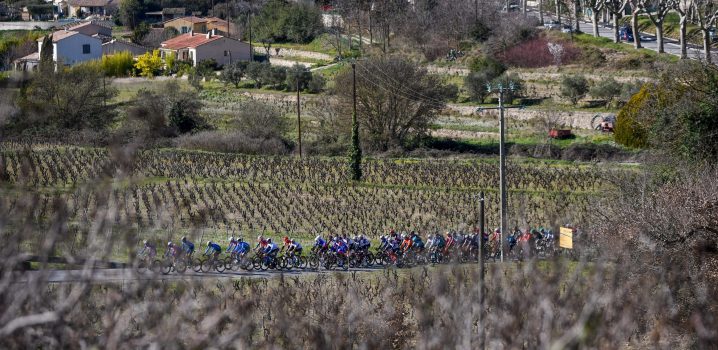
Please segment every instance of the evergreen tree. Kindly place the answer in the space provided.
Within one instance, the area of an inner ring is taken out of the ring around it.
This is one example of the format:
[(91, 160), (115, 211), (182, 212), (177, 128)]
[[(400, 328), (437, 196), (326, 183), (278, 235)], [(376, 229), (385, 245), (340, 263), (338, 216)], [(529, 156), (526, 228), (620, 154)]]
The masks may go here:
[(352, 137), (351, 141), (352, 143), (349, 158), (350, 165), (349, 163), (350, 178), (354, 181), (360, 181), (362, 177), (362, 171), (361, 167), (362, 157), (362, 153), (359, 140), (359, 130), (356, 113), (353, 113), (352, 118)]

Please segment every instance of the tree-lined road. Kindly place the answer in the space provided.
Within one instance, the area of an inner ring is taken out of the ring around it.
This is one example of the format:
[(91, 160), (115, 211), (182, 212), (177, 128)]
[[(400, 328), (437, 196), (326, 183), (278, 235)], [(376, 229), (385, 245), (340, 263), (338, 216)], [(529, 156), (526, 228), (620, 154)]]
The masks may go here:
[[(680, 56), (681, 52), (680, 44), (677, 40), (664, 37), (664, 50), (667, 54), (671, 54), (676, 56)], [(640, 41), (643, 48), (658, 52), (658, 44), (654, 35), (647, 33), (641, 33), (641, 37), (645, 40)], [(612, 25), (608, 24), (599, 23), (599, 36), (613, 40), (614, 36), (614, 33)], [(688, 57), (692, 59), (701, 59), (703, 56), (703, 50), (700, 46), (689, 44), (687, 47)], [(585, 33), (593, 35), (593, 24), (589, 21), (582, 20), (580, 23), (580, 30)], [(527, 11), (532, 15), (538, 18), (540, 13), (534, 8), (529, 8)], [(544, 21), (556, 20), (555, 16), (550, 14), (544, 13)], [(633, 42), (622, 42), (626, 45), (634, 46)], [(712, 52), (712, 57), (717, 57), (716, 52)]]

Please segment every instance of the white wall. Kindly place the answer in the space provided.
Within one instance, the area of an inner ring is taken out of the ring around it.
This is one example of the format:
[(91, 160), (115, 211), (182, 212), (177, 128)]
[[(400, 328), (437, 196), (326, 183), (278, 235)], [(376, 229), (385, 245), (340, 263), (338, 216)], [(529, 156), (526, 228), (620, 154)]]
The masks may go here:
[[(212, 58), (221, 66), (223, 66), (230, 63), (230, 57), (232, 62), (239, 61), (250, 61), (250, 48), (249, 44), (228, 38), (222, 38), (200, 46), (196, 50), (194, 61), (195, 65), (200, 61)], [(225, 51), (229, 52), (225, 57)]]
[[(55, 48), (53, 57), (56, 62), (60, 61), (66, 65), (73, 65), (84, 61), (100, 59), (102, 55), (102, 43), (100, 39), (87, 36), (80, 34), (76, 34), (54, 43)], [(83, 54), (83, 44), (90, 44), (90, 54)]]

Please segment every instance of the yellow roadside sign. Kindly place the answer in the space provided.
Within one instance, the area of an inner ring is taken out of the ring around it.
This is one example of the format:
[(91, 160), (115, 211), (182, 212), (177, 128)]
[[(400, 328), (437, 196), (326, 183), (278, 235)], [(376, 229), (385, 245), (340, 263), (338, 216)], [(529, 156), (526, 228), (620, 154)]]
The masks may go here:
[(571, 249), (573, 248), (572, 239), (573, 229), (571, 228), (561, 227), (560, 230), (559, 246), (562, 248)]

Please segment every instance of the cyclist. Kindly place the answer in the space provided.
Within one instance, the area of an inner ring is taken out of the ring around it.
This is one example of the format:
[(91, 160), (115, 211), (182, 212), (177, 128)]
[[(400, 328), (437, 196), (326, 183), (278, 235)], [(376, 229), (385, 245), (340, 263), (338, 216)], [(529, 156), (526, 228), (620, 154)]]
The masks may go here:
[(267, 247), (268, 241), (271, 241), (271, 239), (269, 240), (264, 239), (264, 236), (260, 235), (258, 236), (257, 237), (257, 244), (258, 245), (254, 246), (254, 250), (258, 251), (262, 251), (266, 249)]
[(236, 249), (238, 242), (233, 236), (228, 239), (228, 243), (229, 242), (226, 252), (226, 253), (230, 253), (230, 251), (233, 255), (235, 249)]
[(280, 252), (285, 250), (286, 248), (287, 252), (288, 253), (289, 253), (289, 249), (291, 244), (291, 240), (288, 236), (284, 236), (283, 239), (283, 245), (280, 250)]
[(337, 239), (333, 248), (334, 248), (334, 251), (339, 254), (346, 255), (348, 251), (348, 246), (343, 240), (339, 239)]
[(318, 254), (319, 253), (327, 250), (328, 245), (328, 242), (324, 240), (321, 236), (322, 235), (318, 235), (315, 239), (315, 243), (312, 249), (312, 250), (316, 250)]
[(420, 236), (414, 231), (412, 231), (411, 238), (414, 247), (420, 252), (424, 250), (425, 246), (425, 245)]
[(195, 249), (195, 245), (184, 236), (183, 236), (181, 240), (182, 244), (182, 249), (187, 256), (191, 256), (194, 253)]
[(164, 255), (165, 258), (171, 257), (175, 257), (179, 254), (179, 250), (177, 246), (171, 242), (168, 242), (167, 249)]
[(455, 239), (453, 234), (452, 233), (447, 231), (446, 236), (446, 242), (444, 252), (447, 253), (448, 253), (450, 249), (452, 249), (455, 243)]
[(147, 253), (149, 258), (153, 260), (157, 253), (156, 245), (152, 243), (147, 240), (144, 240), (143, 244), (143, 248), (139, 253), (139, 255), (144, 255), (146, 251)]
[(276, 258), (276, 254), (279, 252), (279, 248), (276, 244), (272, 242), (271, 238), (267, 240), (267, 244), (265, 248), (264, 249), (264, 253), (268, 256), (274, 259)]
[(385, 250), (387, 249), (389, 245), (389, 241), (387, 237), (383, 235), (380, 238), (380, 244), (379, 249), (380, 251)]
[(517, 236), (521, 234), (520, 232), (521, 231), (517, 229), (517, 231), (515, 231), (507, 237), (507, 241), (509, 248), (509, 253), (512, 253), (514, 248), (516, 245), (518, 241), (517, 240)]
[(302, 255), (303, 248), (301, 244), (297, 241), (293, 239), (290, 242), (290, 243), (289, 247), (287, 251), (289, 253), (291, 252), (293, 255), (300, 256)]
[(405, 234), (404, 234), (402, 242), (400, 246), (402, 253), (406, 254), (411, 248), (413, 246), (413, 242), (410, 236)]
[(211, 241), (207, 241), (207, 247), (204, 253), (205, 256), (212, 255), (212, 258), (216, 259), (220, 254), (221, 254), (222, 250), (221, 246)]
[(359, 235), (358, 240), (358, 250), (360, 251), (364, 251), (364, 252), (368, 251), (371, 245), (371, 242), (363, 235)]
[(240, 257), (244, 255), (249, 252), (250, 248), (249, 244), (242, 239), (241, 237), (237, 239), (237, 243), (232, 253), (237, 257)]

